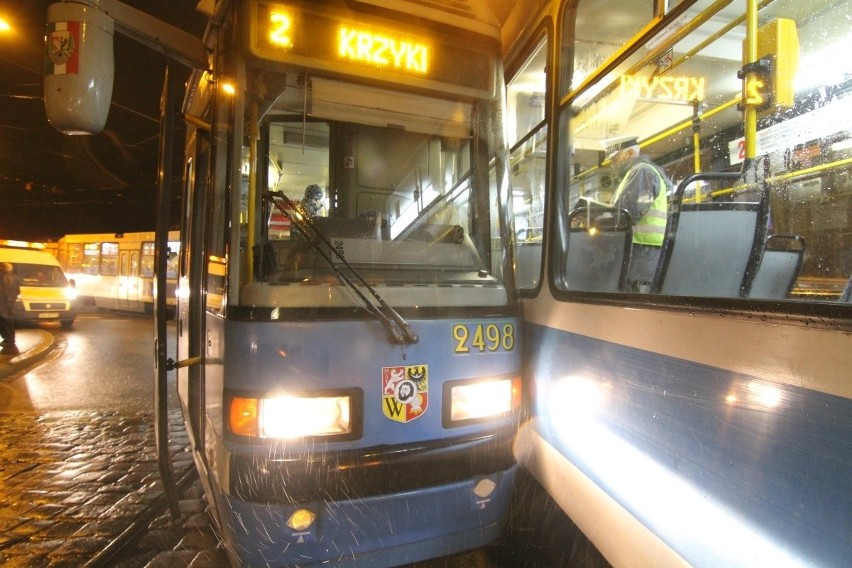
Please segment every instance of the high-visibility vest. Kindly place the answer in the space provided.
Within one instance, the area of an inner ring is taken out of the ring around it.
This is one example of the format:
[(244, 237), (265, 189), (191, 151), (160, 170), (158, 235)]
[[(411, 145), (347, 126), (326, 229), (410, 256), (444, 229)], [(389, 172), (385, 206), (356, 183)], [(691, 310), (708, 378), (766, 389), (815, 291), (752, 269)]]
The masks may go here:
[[(659, 180), (659, 188), (658, 193), (647, 212), (639, 219), (634, 222), (632, 238), (632, 243), (655, 246), (662, 246), (667, 222), (667, 212), (668, 198), (667, 194), (668, 186), (665, 179), (659, 170), (653, 164), (639, 160), (633, 167), (650, 168)], [(626, 185), (628, 176), (625, 175), (618, 187), (612, 200), (615, 204)]]

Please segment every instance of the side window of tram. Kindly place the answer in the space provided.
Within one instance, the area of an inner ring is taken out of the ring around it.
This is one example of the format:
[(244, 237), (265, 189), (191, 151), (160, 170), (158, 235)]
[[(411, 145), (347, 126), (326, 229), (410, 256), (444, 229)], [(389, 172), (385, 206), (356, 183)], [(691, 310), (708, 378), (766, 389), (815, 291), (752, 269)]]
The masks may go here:
[(101, 244), (100, 274), (107, 276), (114, 276), (118, 274), (118, 265), (119, 247), (118, 243), (109, 242)]
[(546, 37), (535, 48), (532, 53), (507, 85), (507, 116), (508, 144), (511, 148), (510, 159), (510, 179), (512, 192), (515, 232), (515, 250), (518, 284), (521, 289), (535, 289), (539, 284), (541, 272), (544, 224), (544, 206), (547, 154), (547, 126), (545, 122), (547, 43)]
[[(699, 0), (683, 14), (696, 29), (681, 37), (665, 28), (612, 70), (570, 97), (560, 116), (559, 156), (571, 156), (558, 162), (556, 175), (560, 212), (556, 282), (568, 291), (659, 293), (663, 295), (810, 301), (842, 301), (852, 272), (852, 182), (852, 98), (849, 94), (852, 60), (842, 55), (851, 38), (843, 6), (820, 1), (818, 9), (803, 11), (773, 2), (760, 9), (758, 37), (783, 37), (779, 42), (758, 42), (776, 62), (771, 73), (746, 86), (736, 77), (743, 64), (744, 8), (738, 4), (720, 6), (710, 0)], [(739, 177), (744, 158), (745, 140), (743, 113), (736, 109), (746, 92), (749, 104), (763, 104), (758, 112), (755, 157), (765, 180), (760, 184), (744, 184)], [(583, 68), (583, 53), (596, 48), (577, 34), (575, 70)], [(610, 37), (597, 27), (599, 45), (617, 45), (618, 33)], [(634, 182), (644, 178), (644, 189), (632, 200)], [(688, 183), (687, 177), (698, 172), (712, 177)], [(665, 187), (664, 193), (646, 190), (649, 184)], [(579, 6), (594, 5), (595, 0), (583, 0)]]

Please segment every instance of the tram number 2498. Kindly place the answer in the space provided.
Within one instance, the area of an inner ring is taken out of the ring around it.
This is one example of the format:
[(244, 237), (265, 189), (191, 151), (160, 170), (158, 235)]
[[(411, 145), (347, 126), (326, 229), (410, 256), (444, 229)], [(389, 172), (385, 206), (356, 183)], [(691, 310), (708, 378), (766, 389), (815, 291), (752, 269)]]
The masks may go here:
[(515, 327), (513, 323), (458, 323), (453, 325), (452, 332), (455, 345), (454, 353), (458, 354), (481, 353), (503, 351), (512, 351), (515, 346)]

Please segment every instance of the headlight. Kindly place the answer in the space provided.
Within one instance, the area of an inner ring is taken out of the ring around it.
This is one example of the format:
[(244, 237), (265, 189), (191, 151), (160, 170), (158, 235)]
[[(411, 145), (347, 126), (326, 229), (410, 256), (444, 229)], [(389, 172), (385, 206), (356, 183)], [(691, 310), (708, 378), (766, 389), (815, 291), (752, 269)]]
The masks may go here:
[(277, 396), (261, 398), (248, 398), (235, 396), (231, 399), (229, 411), (229, 425), (231, 433), (242, 436), (278, 439), (318, 436), (337, 437), (348, 439), (360, 437), (360, 431), (356, 427), (357, 415), (360, 410), (360, 390), (356, 393), (351, 392)]
[[(445, 384), (444, 406), (445, 410), (444, 426), (456, 426), (473, 421), (479, 421), (507, 414), (519, 408), (521, 398), (520, 377), (510, 378), (471, 381), (465, 382), (450, 382)], [(447, 408), (449, 412), (447, 417)]]
[(64, 294), (66, 298), (70, 301), (75, 300), (78, 296), (78, 292), (75, 287), (71, 286), (67, 286), (64, 290)]
[(349, 397), (341, 396), (337, 397), (284, 397), (261, 399), (259, 413), (260, 436), (267, 438), (287, 438), (309, 436), (342, 434), (351, 432), (350, 407)]

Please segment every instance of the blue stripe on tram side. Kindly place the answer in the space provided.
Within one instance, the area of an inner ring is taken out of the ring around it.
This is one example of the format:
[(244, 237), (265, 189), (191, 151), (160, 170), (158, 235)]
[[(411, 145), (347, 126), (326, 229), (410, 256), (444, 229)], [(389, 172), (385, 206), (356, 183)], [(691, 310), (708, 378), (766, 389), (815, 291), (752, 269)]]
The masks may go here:
[(526, 331), (531, 343), (531, 370), (535, 378), (537, 431), (606, 492), (694, 566), (789, 565), (849, 566), (852, 555), (852, 400), (808, 389), (778, 384), (725, 370), (528, 323)]

